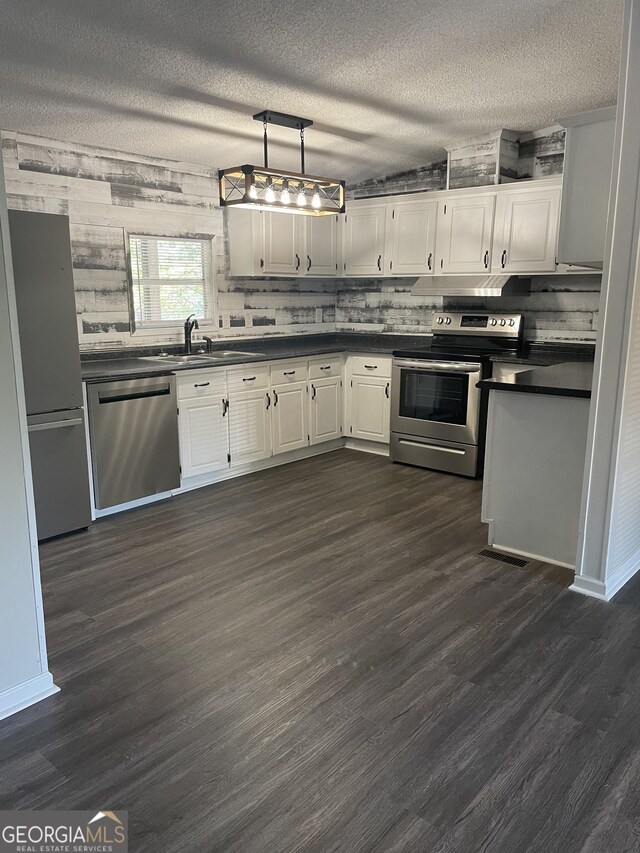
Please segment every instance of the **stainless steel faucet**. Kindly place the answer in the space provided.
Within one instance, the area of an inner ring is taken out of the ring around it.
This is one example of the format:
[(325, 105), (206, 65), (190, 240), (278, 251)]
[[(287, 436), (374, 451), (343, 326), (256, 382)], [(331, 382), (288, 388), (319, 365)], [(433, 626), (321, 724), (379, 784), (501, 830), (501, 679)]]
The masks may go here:
[(190, 354), (192, 351), (192, 343), (191, 336), (194, 329), (199, 329), (198, 321), (195, 317), (195, 314), (191, 314), (185, 321), (184, 326), (184, 350), (185, 354)]

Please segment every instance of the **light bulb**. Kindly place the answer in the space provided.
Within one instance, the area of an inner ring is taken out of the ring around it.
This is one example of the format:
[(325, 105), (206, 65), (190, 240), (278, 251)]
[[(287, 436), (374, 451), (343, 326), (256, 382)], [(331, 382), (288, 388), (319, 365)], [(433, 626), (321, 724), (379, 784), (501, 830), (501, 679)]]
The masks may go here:
[(268, 203), (272, 203), (276, 201), (276, 196), (274, 190), (270, 184), (266, 189), (265, 195), (265, 199)]
[(313, 193), (312, 200), (312, 204), (313, 208), (318, 209), (319, 209), (321, 205), (321, 201), (320, 196), (318, 191), (317, 190)]
[(291, 197), (287, 182), (285, 182), (283, 190), (282, 190), (280, 199), (282, 204), (289, 205), (291, 202)]
[(251, 184), (250, 190), (249, 191), (249, 195), (252, 199), (256, 199), (258, 195), (257, 190), (255, 184)]
[(306, 205), (307, 201), (306, 197), (302, 189), (303, 188), (300, 188), (297, 194), (296, 201), (297, 205), (302, 207)]

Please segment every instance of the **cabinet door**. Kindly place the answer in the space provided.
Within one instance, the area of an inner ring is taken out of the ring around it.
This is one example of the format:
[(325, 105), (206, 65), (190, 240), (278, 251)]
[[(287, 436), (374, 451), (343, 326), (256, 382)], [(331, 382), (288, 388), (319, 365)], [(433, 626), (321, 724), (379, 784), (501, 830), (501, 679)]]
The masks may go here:
[(491, 252), (495, 203), (495, 194), (487, 195), (461, 196), (440, 203), (438, 222), (439, 271), (446, 273), (483, 273), (491, 268)]
[(224, 469), (228, 467), (229, 438), (225, 396), (223, 392), (218, 395), (182, 400), (179, 404), (179, 427), (181, 474), (183, 479)]
[(346, 216), (345, 259), (345, 271), (348, 276), (360, 276), (379, 277), (383, 275), (385, 270), (385, 229), (387, 208), (386, 204), (359, 204), (351, 202)]
[(435, 245), (437, 206), (437, 201), (407, 201), (395, 203), (391, 209), (391, 230), (392, 238), (391, 255), (388, 266), (391, 275), (431, 275), (435, 267)]
[(301, 217), (285, 213), (272, 213), (264, 210), (261, 214), (263, 225), (263, 261), (262, 272), (266, 275), (294, 275), (302, 272), (302, 264), (301, 251), (299, 247), (299, 221)]
[(556, 268), (556, 251), (561, 190), (559, 186), (539, 189), (504, 192), (498, 197), (495, 220), (496, 224), (493, 252), (493, 270), (500, 272), (554, 272)]
[(390, 418), (390, 381), (384, 378), (354, 376), (352, 380), (351, 395), (351, 433), (354, 438), (384, 442), (389, 442)]
[(304, 270), (306, 275), (322, 277), (336, 277), (338, 269), (337, 238), (338, 222), (338, 216), (328, 216), (312, 217), (302, 217), (305, 224)]
[(277, 454), (302, 448), (308, 445), (307, 399), (308, 391), (306, 381), (273, 386), (272, 390), (273, 406), (272, 412), (273, 432), (273, 454)]
[(271, 455), (271, 394), (262, 388), (249, 391), (229, 393), (229, 427), (231, 462), (232, 467), (267, 458)]
[(340, 377), (329, 377), (325, 379), (312, 380), (310, 386), (310, 442), (313, 445), (342, 437), (342, 385)]

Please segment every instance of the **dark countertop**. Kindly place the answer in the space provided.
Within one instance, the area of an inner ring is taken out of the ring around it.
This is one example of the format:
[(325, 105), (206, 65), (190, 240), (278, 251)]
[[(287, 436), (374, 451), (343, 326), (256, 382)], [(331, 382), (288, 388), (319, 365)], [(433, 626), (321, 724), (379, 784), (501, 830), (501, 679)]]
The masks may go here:
[[(262, 361), (309, 357), (315, 355), (343, 352), (365, 352), (389, 354), (398, 349), (410, 350), (424, 348), (432, 339), (432, 335), (383, 334), (352, 332), (312, 335), (250, 337), (216, 342), (214, 350), (238, 350), (257, 353), (250, 358), (219, 359), (198, 364), (172, 364), (146, 360), (143, 356), (157, 355), (161, 347), (82, 353), (82, 380), (91, 381), (119, 378), (161, 375), (185, 370), (206, 369), (219, 366), (224, 367)], [(592, 360), (594, 349), (588, 345), (534, 344), (519, 357), (507, 354), (493, 356), (491, 361), (537, 365), (550, 365), (568, 361)], [(165, 347), (173, 354), (180, 352), (181, 347)]]
[[(353, 333), (339, 333), (322, 335), (296, 336), (277, 338), (250, 338), (216, 343), (214, 350), (238, 350), (256, 353), (249, 358), (214, 359), (215, 361), (196, 364), (171, 364), (147, 360), (140, 355), (127, 357), (128, 353), (110, 353), (111, 357), (104, 357), (104, 353), (83, 355), (82, 368), (82, 380), (89, 381), (117, 378), (161, 375), (186, 370), (202, 369), (292, 358), (303, 358), (323, 354), (349, 352), (373, 352), (387, 354), (402, 346), (420, 348), (431, 336), (394, 335)], [(149, 354), (157, 353), (160, 348), (156, 347)]]
[(590, 398), (593, 372), (593, 363), (589, 361), (570, 361), (533, 369), (506, 376), (501, 379), (486, 379), (479, 382), (478, 387), (491, 390), (511, 391), (561, 396), (585, 398)]

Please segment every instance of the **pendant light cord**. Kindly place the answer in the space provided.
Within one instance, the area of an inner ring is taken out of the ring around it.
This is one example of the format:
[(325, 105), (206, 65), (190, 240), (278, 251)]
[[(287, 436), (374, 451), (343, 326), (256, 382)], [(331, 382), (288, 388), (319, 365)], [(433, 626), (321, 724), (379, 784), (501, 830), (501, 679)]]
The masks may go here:
[(304, 130), (303, 126), (300, 130), (300, 137), (301, 159), (301, 173), (304, 174), (305, 172), (305, 165), (304, 142)]
[(264, 167), (268, 169), (268, 144), (267, 123), (266, 119), (263, 123), (264, 133), (263, 139), (264, 149)]

